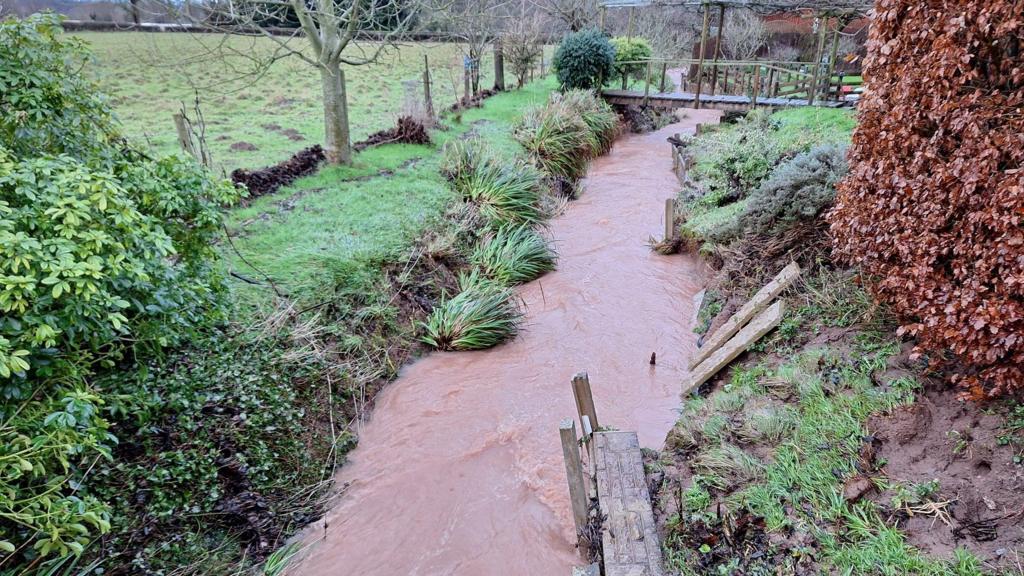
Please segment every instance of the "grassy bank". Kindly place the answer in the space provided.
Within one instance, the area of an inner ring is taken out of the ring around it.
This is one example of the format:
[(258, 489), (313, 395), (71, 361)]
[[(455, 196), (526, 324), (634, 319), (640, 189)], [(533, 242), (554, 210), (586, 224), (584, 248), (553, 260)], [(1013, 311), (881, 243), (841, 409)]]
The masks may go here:
[(788, 311), (780, 327), (689, 397), (663, 451), (648, 461), (649, 479), (659, 487), (656, 507), (668, 568), (683, 574), (1016, 574), (1024, 536), (1012, 519), (1022, 503), (1013, 484), (988, 473), (1019, 479), (1021, 442), (1016, 431), (1015, 405), (961, 405), (945, 381), (896, 334), (896, 321), (861, 288), (856, 271), (840, 269), (831, 262), (824, 218), (834, 193), (834, 184), (845, 170), (838, 145), (848, 142), (855, 118), (847, 111), (809, 109), (757, 116), (713, 130), (688, 144), (696, 157), (691, 184), (679, 195), (688, 213), (682, 232), (719, 271), (710, 285), (697, 330), (708, 332), (720, 325), (791, 259), (804, 268), (803, 278), (783, 294)]
[[(154, 151), (163, 155), (179, 150), (172, 117), (184, 104), (190, 112), (198, 89), (207, 126), (206, 136), (216, 166), (229, 172), (238, 167), (255, 168), (278, 163), (299, 149), (323, 141), (320, 77), (314, 68), (294, 57), (277, 61), (268, 68), (256, 63), (273, 55), (277, 45), (269, 39), (175, 33), (83, 32), (74, 34), (90, 43), (96, 59), (84, 70), (104, 88), (129, 137), (149, 144)], [(462, 50), (458, 44), (415, 42), (387, 51), (379, 63), (346, 69), (353, 142), (393, 125), (409, 98), (420, 100), (424, 57), (430, 59), (434, 105), (439, 110), (453, 104), (462, 92)], [(481, 65), (481, 87), (493, 86), (493, 64), (489, 53)], [(292, 40), (301, 49), (303, 38)]]

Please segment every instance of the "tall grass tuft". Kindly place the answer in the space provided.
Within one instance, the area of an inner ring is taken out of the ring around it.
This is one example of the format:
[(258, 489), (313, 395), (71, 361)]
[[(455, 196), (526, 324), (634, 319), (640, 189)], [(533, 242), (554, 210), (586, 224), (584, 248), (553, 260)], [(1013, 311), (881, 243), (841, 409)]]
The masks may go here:
[(592, 150), (591, 155), (596, 157), (606, 153), (611, 149), (618, 131), (618, 118), (611, 106), (604, 101), (591, 91), (583, 90), (569, 90), (560, 96), (566, 106), (576, 112), (587, 126), (591, 134), (590, 138)]
[(515, 301), (513, 290), (474, 274), (460, 278), (461, 292), (453, 298), (445, 300), (433, 310), (423, 326), (425, 331), (422, 341), (439, 350), (473, 350), (489, 348), (514, 337), (518, 332), (522, 313)]
[(497, 225), (514, 224), (540, 224), (546, 217), (540, 205), (541, 195), (544, 185), (544, 177), (536, 168), (520, 158), (500, 159), (480, 140), (466, 140), (451, 143), (446, 146), (441, 167), (442, 174), (452, 183), (453, 187), (464, 199), (477, 205), (481, 214), (490, 222)]
[(473, 254), (472, 260), (488, 277), (505, 285), (513, 285), (527, 282), (555, 269), (556, 254), (546, 239), (531, 227), (524, 225), (503, 227), (482, 241)]
[(562, 101), (553, 101), (542, 107), (534, 107), (526, 111), (513, 130), (513, 136), (527, 152), (532, 162), (545, 173), (551, 177), (574, 181), (584, 176), (587, 168), (587, 162), (598, 144), (590, 129), (575, 110)]

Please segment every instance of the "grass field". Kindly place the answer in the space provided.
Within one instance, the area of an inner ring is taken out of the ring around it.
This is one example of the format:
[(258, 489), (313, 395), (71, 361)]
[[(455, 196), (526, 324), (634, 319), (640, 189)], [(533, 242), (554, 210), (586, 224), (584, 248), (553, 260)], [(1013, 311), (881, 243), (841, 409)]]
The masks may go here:
[[(172, 116), (184, 103), (190, 110), (198, 90), (207, 127), (207, 139), (216, 165), (229, 172), (238, 167), (253, 168), (279, 162), (301, 148), (322, 142), (323, 134), (319, 73), (297, 57), (288, 57), (261, 71), (255, 63), (271, 56), (276, 45), (269, 39), (180, 33), (82, 33), (75, 34), (90, 43), (96, 60), (85, 72), (94, 76), (109, 95), (129, 137), (147, 143), (157, 153), (170, 153), (178, 150)], [(346, 68), (353, 141), (361, 140), (373, 132), (393, 125), (407, 97), (420, 98), (424, 55), (430, 60), (435, 108), (439, 110), (451, 105), (462, 92), (462, 53), (459, 44), (411, 43), (387, 51), (378, 64)], [(493, 61), (489, 54), (481, 65), (481, 87), (493, 86)], [(369, 44), (359, 48), (372, 51), (377, 45)], [(512, 82), (512, 75), (506, 71), (507, 82)], [(301, 48), (302, 38), (294, 46)]]

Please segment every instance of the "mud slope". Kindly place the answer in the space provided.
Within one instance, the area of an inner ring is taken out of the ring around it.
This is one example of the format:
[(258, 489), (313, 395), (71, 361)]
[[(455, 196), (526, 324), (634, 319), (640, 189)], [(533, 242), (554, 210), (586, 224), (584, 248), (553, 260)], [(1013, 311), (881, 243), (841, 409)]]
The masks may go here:
[[(576, 559), (557, 429), (559, 420), (575, 413), (568, 381), (579, 370), (589, 371), (602, 425), (637, 430), (644, 445), (658, 448), (676, 419), (685, 361), (695, 347), (693, 297), (705, 280), (702, 265), (694, 258), (653, 255), (645, 241), (661, 234), (664, 199), (675, 195), (677, 187), (665, 138), (674, 132), (692, 131), (697, 120), (708, 122), (719, 117), (716, 111), (693, 112), (687, 121), (651, 134), (624, 137), (608, 155), (593, 162), (581, 196), (550, 226), (560, 257), (558, 270), (520, 289), (528, 312), (526, 329), (515, 341), (491, 350), (471, 353), (435, 353), (411, 365), (378, 398), (372, 418), (360, 431), (360, 442), (336, 480), (346, 487), (324, 522), (311, 525), (304, 536), (311, 546), (289, 573), (304, 575), (566, 575)], [(657, 366), (648, 365), (652, 352), (657, 352)]]

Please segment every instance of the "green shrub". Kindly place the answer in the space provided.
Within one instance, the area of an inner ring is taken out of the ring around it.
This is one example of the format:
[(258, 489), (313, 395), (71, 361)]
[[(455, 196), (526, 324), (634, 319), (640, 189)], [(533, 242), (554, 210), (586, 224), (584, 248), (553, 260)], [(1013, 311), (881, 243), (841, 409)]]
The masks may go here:
[(234, 187), (191, 162), (176, 158), (153, 160), (129, 148), (121, 139), (102, 95), (78, 68), (88, 55), (79, 41), (62, 36), (56, 15), (41, 15), (0, 23), (0, 211), (0, 411), (0, 462), (10, 462), (0, 473), (0, 552), (19, 547), (19, 559), (31, 561), (41, 556), (79, 554), (92, 539), (109, 529), (108, 507), (94, 496), (88, 472), (99, 459), (109, 458), (114, 439), (105, 416), (111, 399), (89, 382), (104, 370), (180, 340), (220, 313), (221, 281), (211, 262), (212, 247), (221, 225), (221, 206), (238, 198)]
[(817, 147), (778, 166), (764, 182), (751, 194), (743, 212), (735, 219), (712, 231), (710, 235), (713, 240), (721, 242), (737, 237), (744, 233), (762, 233), (786, 228), (800, 221), (812, 221), (818, 219), (834, 202), (837, 183), (847, 174), (846, 147), (832, 144)]
[(504, 226), (496, 232), (483, 240), (472, 255), (472, 262), (481, 269), (486, 276), (505, 285), (513, 285), (527, 282), (555, 269), (556, 255), (545, 238), (529, 226)]
[(451, 182), (454, 189), (463, 199), (476, 205), (481, 213), (492, 225), (499, 226), (505, 224), (538, 224), (545, 218), (540, 206), (540, 196), (544, 186), (544, 177), (536, 168), (520, 158), (502, 159), (477, 138), (450, 143), (445, 147), (441, 167), (442, 174)]
[(654, 52), (646, 39), (635, 37), (616, 37), (610, 40), (615, 50), (614, 80), (622, 81), (623, 77), (639, 80), (645, 80), (646, 64), (625, 64), (629, 62), (636, 62), (650, 59)]
[(513, 136), (526, 151), (534, 165), (551, 177), (574, 181), (585, 175), (588, 161), (592, 155), (594, 147), (600, 145), (588, 126), (577, 112), (563, 101), (554, 100), (545, 106), (532, 107), (525, 112), (522, 118), (513, 128)]
[(422, 341), (439, 350), (472, 350), (489, 348), (516, 336), (523, 315), (514, 299), (515, 291), (474, 275), (459, 279), (462, 289), (458, 295), (439, 304), (432, 312), (423, 326), (425, 333)]
[(590, 89), (599, 88), (604, 80), (612, 76), (615, 57), (615, 50), (605, 34), (598, 30), (585, 30), (567, 35), (557, 48), (552, 62), (558, 79), (563, 89)]
[(602, 155), (611, 149), (618, 132), (618, 117), (610, 105), (591, 91), (583, 90), (569, 90), (560, 96), (561, 100), (571, 109), (576, 112), (587, 126), (591, 135), (592, 146), (591, 156), (597, 156)]

